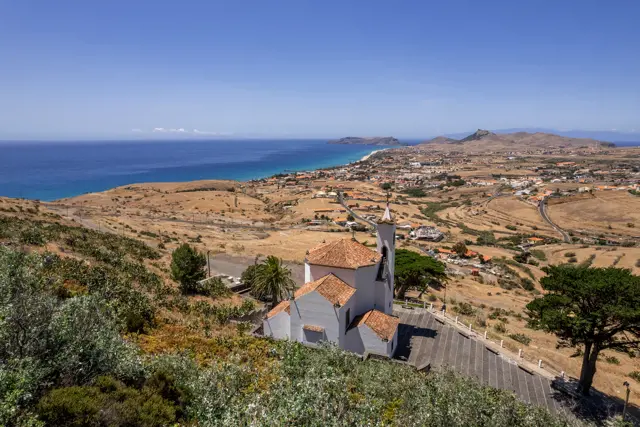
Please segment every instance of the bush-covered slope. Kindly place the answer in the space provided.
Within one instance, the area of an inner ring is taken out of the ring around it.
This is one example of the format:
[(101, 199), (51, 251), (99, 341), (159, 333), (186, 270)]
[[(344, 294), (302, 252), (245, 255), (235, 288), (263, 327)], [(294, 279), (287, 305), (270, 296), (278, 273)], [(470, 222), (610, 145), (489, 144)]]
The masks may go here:
[[(220, 327), (228, 318), (252, 307), (232, 307), (184, 297), (145, 265), (158, 257), (158, 252), (135, 240), (56, 223), (3, 217), (0, 225), (0, 297), (0, 425), (15, 426), (65, 425), (88, 426), (162, 426), (176, 423), (207, 426), (282, 425), (380, 425), (557, 426), (578, 424), (520, 402), (513, 395), (483, 386), (449, 372), (422, 374), (405, 365), (376, 361), (361, 362), (357, 357), (334, 348), (310, 349), (294, 343), (276, 342), (244, 335), (209, 336), (205, 329)], [(51, 241), (66, 248), (60, 256), (45, 250)], [(193, 322), (178, 325), (177, 315), (192, 316)], [(154, 349), (153, 355), (141, 349)], [(175, 332), (160, 334), (158, 330)]]

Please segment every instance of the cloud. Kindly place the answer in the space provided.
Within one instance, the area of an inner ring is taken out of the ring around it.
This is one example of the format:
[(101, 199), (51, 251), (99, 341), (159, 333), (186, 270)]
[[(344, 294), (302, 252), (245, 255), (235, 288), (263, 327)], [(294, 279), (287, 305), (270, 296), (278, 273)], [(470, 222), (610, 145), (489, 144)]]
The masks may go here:
[[(225, 132), (205, 131), (197, 129), (189, 130), (182, 128), (176, 128), (154, 127), (151, 132), (154, 133), (169, 133), (189, 135), (208, 136), (229, 136), (234, 134), (231, 132)], [(132, 130), (132, 132), (145, 132), (142, 130), (137, 128)]]

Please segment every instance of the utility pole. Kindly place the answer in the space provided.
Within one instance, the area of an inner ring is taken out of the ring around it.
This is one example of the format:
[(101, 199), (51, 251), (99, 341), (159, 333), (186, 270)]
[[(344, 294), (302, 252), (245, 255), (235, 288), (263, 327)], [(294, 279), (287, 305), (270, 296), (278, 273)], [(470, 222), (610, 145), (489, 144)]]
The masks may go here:
[(211, 251), (207, 250), (207, 263), (208, 275), (209, 279), (211, 277), (210, 270), (210, 260), (209, 256), (210, 252)]
[(622, 418), (623, 423), (625, 420), (628, 403), (630, 394), (630, 385), (628, 381), (626, 381), (622, 384), (625, 386), (626, 386), (626, 397), (623, 409)]

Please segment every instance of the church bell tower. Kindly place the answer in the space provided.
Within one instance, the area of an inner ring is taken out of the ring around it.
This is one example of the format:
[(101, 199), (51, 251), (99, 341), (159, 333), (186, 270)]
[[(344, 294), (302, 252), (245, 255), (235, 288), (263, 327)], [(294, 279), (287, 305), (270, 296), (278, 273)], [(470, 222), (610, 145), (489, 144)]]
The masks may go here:
[[(377, 250), (382, 256), (383, 267), (382, 272), (382, 277), (378, 278), (387, 281), (387, 295), (385, 299), (389, 302), (393, 302), (394, 288), (395, 243), (396, 231), (396, 226), (390, 210), (388, 202), (385, 211), (382, 217), (377, 223)], [(386, 303), (384, 312), (388, 314), (392, 313), (392, 305)]]

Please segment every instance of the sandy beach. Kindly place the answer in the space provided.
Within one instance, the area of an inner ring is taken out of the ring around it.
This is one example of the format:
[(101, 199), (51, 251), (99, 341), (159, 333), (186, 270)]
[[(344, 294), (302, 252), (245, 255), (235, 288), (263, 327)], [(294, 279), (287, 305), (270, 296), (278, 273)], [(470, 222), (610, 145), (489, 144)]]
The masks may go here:
[(384, 149), (376, 150), (372, 152), (367, 155), (363, 156), (360, 160), (361, 161), (365, 161), (369, 159), (372, 156), (377, 153), (382, 152), (388, 150), (388, 148)]

